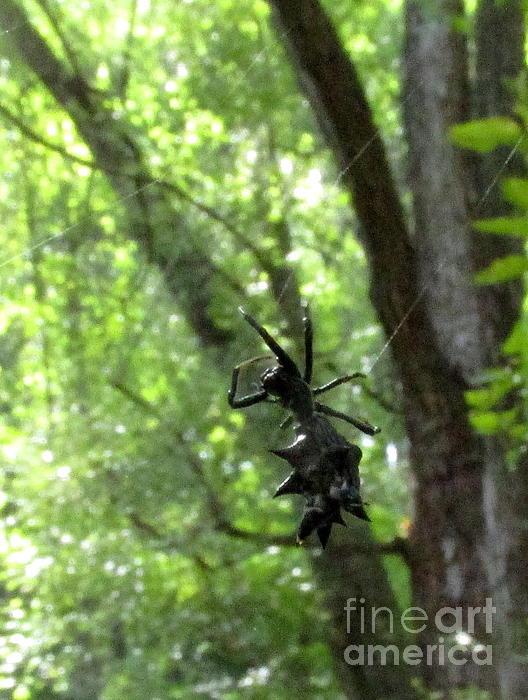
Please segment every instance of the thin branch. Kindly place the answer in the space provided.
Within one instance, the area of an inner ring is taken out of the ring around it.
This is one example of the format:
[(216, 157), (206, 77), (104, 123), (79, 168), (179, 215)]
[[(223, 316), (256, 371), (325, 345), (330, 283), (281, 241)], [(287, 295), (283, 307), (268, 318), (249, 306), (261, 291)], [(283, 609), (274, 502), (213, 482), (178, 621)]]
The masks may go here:
[(94, 161), (77, 156), (58, 144), (52, 142), (40, 135), (15, 115), (6, 107), (0, 104), (0, 112), (5, 118), (16, 126), (25, 136), (42, 146), (58, 153), (67, 159), (80, 165), (96, 170), (100, 170), (108, 174), (119, 176), (140, 177), (143, 185), (154, 184), (177, 195), (180, 199), (190, 204), (224, 227), (236, 241), (251, 252), (263, 270), (271, 277), (274, 273), (274, 266), (270, 259), (244, 234), (224, 216), (211, 207), (199, 201), (180, 186), (169, 181), (141, 173), (138, 166), (138, 173), (125, 172), (106, 167), (102, 167)]
[(123, 383), (116, 380), (113, 380), (109, 382), (111, 386), (125, 396), (129, 401), (133, 403), (144, 411), (156, 417), (163, 421), (163, 417), (154, 404), (145, 399), (139, 394), (133, 391)]
[[(236, 526), (224, 519), (218, 519), (213, 526), (215, 531), (222, 533), (234, 538), (266, 546), (273, 546), (298, 548), (295, 538), (290, 535), (274, 535), (245, 530)], [(356, 543), (350, 546), (347, 542), (347, 546), (353, 553), (369, 555), (400, 555), (406, 562), (409, 556), (407, 540), (397, 537), (388, 542), (376, 544), (370, 547), (363, 547)], [(130, 511), (127, 515), (132, 524), (139, 530), (151, 537), (163, 541), (167, 537), (135, 511)], [(183, 542), (179, 539), (170, 541), (164, 545), (164, 549), (181, 549)], [(314, 544), (308, 546), (317, 549), (320, 545)]]
[(163, 539), (164, 535), (152, 525), (146, 521), (135, 511), (131, 511), (127, 513), (127, 517), (134, 526), (136, 528), (151, 537), (158, 539)]
[[(213, 524), (214, 530), (234, 538), (265, 546), (273, 546), (294, 548), (299, 546), (292, 535), (274, 535), (246, 530), (235, 526), (226, 519), (218, 519)], [(349, 551), (358, 554), (383, 556), (390, 555), (401, 556), (407, 563), (409, 559), (408, 543), (404, 538), (396, 537), (394, 539), (385, 543), (375, 543), (371, 546), (364, 547), (357, 543), (351, 545), (347, 543)], [(145, 520), (137, 512), (133, 511), (127, 514), (131, 522), (137, 529), (158, 540), (166, 539), (166, 536)], [(169, 550), (176, 548), (181, 550), (183, 542), (179, 539), (167, 542), (162, 548)], [(308, 544), (309, 548), (318, 549), (319, 545), (315, 544)]]
[(264, 271), (271, 275), (274, 269), (274, 266), (270, 259), (256, 246), (252, 242), (249, 238), (238, 229), (225, 217), (209, 206), (197, 200), (182, 188), (176, 184), (163, 180), (157, 179), (158, 184), (162, 187), (176, 194), (182, 199), (191, 204), (214, 220), (223, 225), (236, 241), (240, 243), (251, 252)]
[(15, 115), (4, 105), (0, 104), (0, 114), (4, 116), (7, 120), (15, 125), (26, 137), (50, 150), (57, 152), (65, 158), (69, 160), (90, 168), (94, 170), (99, 170), (101, 169), (94, 161), (81, 158), (69, 152), (65, 148), (46, 139), (38, 134), (22, 120)]
[(126, 96), (130, 79), (131, 69), (132, 50), (135, 37), (135, 28), (137, 16), (138, 0), (131, 0), (131, 4), (129, 18), (129, 26), (122, 55), (122, 63), (117, 90), (120, 99), (123, 104), (126, 100)]
[(57, 18), (46, 0), (37, 0), (38, 3), (47, 17), (52, 27), (59, 39), (63, 47), (65, 53), (76, 75), (82, 76), (82, 72), (81, 67), (76, 55), (68, 41), (61, 27), (61, 22), (62, 18)]
[[(209, 573), (215, 569), (208, 563), (207, 563), (203, 557), (194, 552), (190, 552), (186, 551), (185, 543), (182, 539), (181, 541), (174, 541), (168, 545), (164, 546), (162, 550), (172, 550), (176, 549), (180, 552), (184, 552), (186, 556), (193, 560), (197, 567), (204, 572)], [(150, 537), (155, 539), (162, 540), (166, 537), (153, 526), (142, 518), (136, 511), (132, 511), (126, 514), (131, 523), (136, 529)]]
[[(236, 538), (267, 545), (267, 546), (298, 547), (294, 537), (290, 535), (273, 535), (258, 533), (252, 531), (248, 531), (234, 526), (226, 521), (216, 523), (215, 529)], [(381, 556), (386, 555), (396, 555), (400, 556), (407, 562), (409, 558), (408, 545), (406, 540), (396, 536), (394, 539), (385, 543), (375, 543), (371, 546), (362, 547), (359, 543), (346, 544), (349, 551), (356, 554), (375, 555)], [(318, 549), (319, 545), (315, 543), (312, 545), (307, 545), (311, 548)]]
[(269, 546), (292, 547), (297, 547), (295, 539), (292, 535), (274, 535), (241, 529), (235, 526), (227, 520), (218, 520), (214, 525), (214, 529), (218, 532), (226, 534), (233, 538), (255, 543), (261, 545)]
[(366, 385), (362, 385), (361, 388), (364, 393), (370, 398), (378, 404), (382, 409), (388, 413), (396, 415), (403, 415), (403, 410), (388, 400), (380, 393), (373, 390)]

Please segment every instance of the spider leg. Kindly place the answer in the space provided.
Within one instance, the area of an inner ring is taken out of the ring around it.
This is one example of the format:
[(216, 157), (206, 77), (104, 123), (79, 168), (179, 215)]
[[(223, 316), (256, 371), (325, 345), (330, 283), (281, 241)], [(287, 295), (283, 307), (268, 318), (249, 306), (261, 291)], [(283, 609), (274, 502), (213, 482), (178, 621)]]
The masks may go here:
[(272, 350), (281, 366), (293, 376), (301, 376), (297, 365), (284, 349), (275, 341), (265, 328), (261, 326), (258, 322), (241, 307), (239, 307), (239, 310), (249, 324), (254, 328), (264, 341), (268, 347)]
[(316, 395), (323, 393), (332, 389), (339, 385), (353, 380), (357, 378), (365, 378), (366, 375), (360, 372), (357, 372), (351, 375), (347, 375), (337, 378), (322, 386), (313, 389), (313, 394)]
[(305, 352), (305, 360), (304, 381), (308, 384), (310, 384), (312, 378), (313, 364), (313, 326), (310, 315), (308, 303), (306, 301), (302, 303), (303, 313), (304, 336)]
[(268, 396), (268, 394), (264, 389), (236, 399), (236, 392), (241, 364), (233, 369), (231, 385), (228, 392), (228, 402), (231, 407), (235, 409), (250, 406), (265, 400)]
[(315, 411), (343, 420), (353, 425), (366, 434), (370, 435), (374, 435), (381, 431), (379, 427), (371, 425), (367, 422), (356, 419), (318, 402), (314, 402), (314, 407)]

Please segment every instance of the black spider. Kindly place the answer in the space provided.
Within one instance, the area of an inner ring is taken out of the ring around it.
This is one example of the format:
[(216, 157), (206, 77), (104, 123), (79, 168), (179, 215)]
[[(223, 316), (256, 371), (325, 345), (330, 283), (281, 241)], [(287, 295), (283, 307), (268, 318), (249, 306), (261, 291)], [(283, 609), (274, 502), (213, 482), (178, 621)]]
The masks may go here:
[(278, 488), (275, 496), (293, 493), (304, 495), (307, 502), (298, 534), (298, 543), (302, 541), (316, 529), (323, 548), (327, 543), (333, 523), (344, 524), (340, 512), (341, 507), (360, 518), (368, 520), (359, 493), (359, 464), (362, 451), (339, 434), (325, 416), (330, 416), (347, 421), (366, 434), (373, 435), (379, 432), (378, 428), (364, 421), (348, 416), (317, 401), (314, 397), (348, 381), (365, 376), (360, 373), (339, 377), (322, 386), (314, 388), (310, 387), (313, 365), (313, 329), (307, 305), (303, 305), (303, 322), (304, 326), (305, 366), (303, 376), (293, 360), (286, 352), (256, 320), (241, 308), (241, 312), (248, 323), (257, 331), (266, 344), (273, 352), (278, 364), (265, 370), (260, 376), (260, 386), (256, 392), (237, 398), (236, 394), (240, 368), (262, 357), (235, 366), (227, 399), (232, 408), (242, 408), (264, 401), (277, 402), (292, 413), (281, 425), (286, 425), (293, 417), (296, 421), (295, 430), (298, 439), (287, 448), (271, 451), (293, 465), (293, 472)]

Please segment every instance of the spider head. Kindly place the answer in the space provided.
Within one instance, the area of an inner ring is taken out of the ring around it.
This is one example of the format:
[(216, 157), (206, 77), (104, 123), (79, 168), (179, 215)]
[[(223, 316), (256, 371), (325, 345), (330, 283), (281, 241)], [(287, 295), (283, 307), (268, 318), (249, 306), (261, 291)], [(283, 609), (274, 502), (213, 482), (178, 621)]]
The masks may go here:
[[(267, 395), (277, 397), (282, 406), (290, 410), (300, 420), (307, 418), (313, 414), (314, 409), (312, 391), (309, 385), (311, 374), (311, 326), (307, 326), (307, 355), (304, 379), (295, 362), (268, 332), (265, 328), (258, 323), (255, 319), (240, 308), (241, 312), (245, 319), (257, 332), (272, 352), (278, 364), (274, 367), (265, 370), (260, 376), (262, 391), (258, 392), (243, 403), (244, 407), (265, 399)], [(233, 396), (236, 389), (236, 377), (231, 392), (231, 405), (235, 403), (235, 407), (242, 407), (242, 403), (233, 401)]]
[(260, 378), (263, 387), (271, 396), (283, 397), (291, 391), (292, 377), (281, 365), (265, 369)]
[(265, 369), (260, 378), (262, 386), (267, 393), (278, 398), (283, 406), (291, 410), (298, 416), (311, 415), (313, 411), (313, 402), (311, 390), (308, 384), (298, 375), (293, 375), (281, 365)]

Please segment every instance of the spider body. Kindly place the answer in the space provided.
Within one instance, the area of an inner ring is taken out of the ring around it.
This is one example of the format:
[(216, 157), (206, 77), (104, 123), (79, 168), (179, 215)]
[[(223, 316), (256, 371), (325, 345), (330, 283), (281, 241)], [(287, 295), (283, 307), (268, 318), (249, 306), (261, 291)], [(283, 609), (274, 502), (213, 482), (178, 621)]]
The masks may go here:
[(258, 388), (255, 392), (238, 398), (236, 394), (240, 369), (254, 359), (234, 367), (228, 398), (229, 405), (233, 408), (242, 408), (264, 401), (278, 403), (290, 412), (290, 416), (282, 423), (282, 428), (293, 419), (295, 423), (296, 440), (288, 447), (271, 452), (289, 462), (294, 470), (279, 486), (275, 495), (296, 494), (303, 495), (307, 501), (297, 536), (299, 544), (316, 529), (322, 546), (326, 546), (333, 523), (345, 524), (340, 513), (341, 507), (361, 519), (369, 519), (363, 507), (360, 495), (359, 463), (361, 458), (361, 450), (338, 433), (326, 416), (332, 416), (348, 422), (367, 434), (374, 435), (380, 430), (366, 422), (346, 415), (316, 401), (315, 397), (339, 385), (365, 375), (358, 373), (337, 378), (322, 387), (311, 387), (313, 363), (313, 328), (306, 304), (303, 317), (305, 348), (305, 365), (303, 374), (289, 355), (257, 321), (242, 309), (240, 310), (246, 320), (258, 333), (274, 354), (278, 365), (267, 369), (260, 375)]

